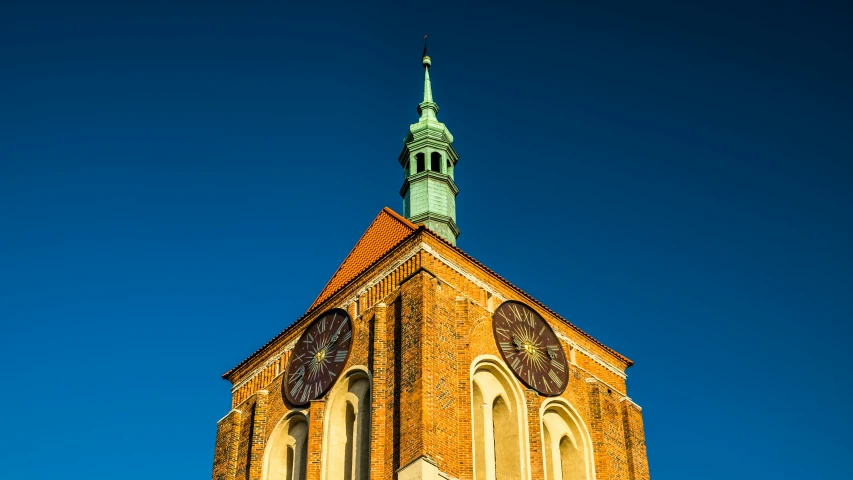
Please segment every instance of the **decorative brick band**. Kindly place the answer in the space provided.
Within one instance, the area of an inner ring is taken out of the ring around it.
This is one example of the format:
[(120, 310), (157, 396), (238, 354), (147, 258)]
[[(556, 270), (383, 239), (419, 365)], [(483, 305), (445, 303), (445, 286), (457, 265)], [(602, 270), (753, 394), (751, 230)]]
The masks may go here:
[[(355, 296), (342, 303), (339, 307), (344, 308), (351, 303), (357, 301), (359, 297), (363, 295), (386, 277), (421, 251), (427, 252), (462, 276), (487, 292), (497, 299), (499, 304), (506, 299), (485, 282), (453, 262), (447, 259), (434, 249), (422, 241), (413, 247), (395, 262), (379, 272), (357, 292)], [(554, 332), (560, 338), (595, 362), (601, 365), (625, 380), (627, 376), (624, 371), (610, 364), (597, 355), (584, 348), (559, 331)], [(481, 305), (473, 299), (469, 300), (491, 312), (487, 305)], [(372, 304), (366, 307), (371, 308)]]
[[(231, 390), (232, 394), (238, 390), (253, 379), (260, 373), (283, 357), (285, 353), (286, 353), (293, 349), (298, 340), (298, 336), (282, 348), (281, 352), (274, 355), (265, 362), (254, 369), (241, 381), (233, 385)], [(283, 373), (284, 368), (273, 377), (274, 378)]]

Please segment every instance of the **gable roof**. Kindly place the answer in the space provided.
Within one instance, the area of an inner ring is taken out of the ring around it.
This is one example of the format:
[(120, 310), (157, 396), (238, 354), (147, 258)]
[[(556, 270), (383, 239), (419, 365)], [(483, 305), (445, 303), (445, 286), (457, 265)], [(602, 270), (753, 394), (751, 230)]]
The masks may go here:
[(308, 309), (305, 314), (300, 317), (238, 364), (223, 374), (222, 378), (227, 379), (230, 375), (249, 362), (270, 345), (285, 335), (298, 325), (320, 304), (346, 285), (356, 277), (370, 267), (406, 239), (419, 230), (417, 226), (388, 207), (384, 207), (370, 225)]
[(225, 379), (254, 358), (263, 350), (301, 323), (309, 314), (313, 314), (316, 307), (336, 293), (387, 255), (404, 241), (419, 232), (426, 234), (457, 252), (465, 258), (518, 292), (530, 301), (571, 327), (578, 333), (626, 363), (627, 367), (633, 366), (633, 361), (604, 344), (540, 302), (524, 291), (430, 229), (423, 224), (416, 225), (385, 206), (364, 233), (310, 307), (306, 313), (222, 376)]
[(309, 311), (321, 303), (392, 249), (400, 242), (417, 230), (417, 226), (387, 207), (383, 209), (370, 225), (312, 304)]

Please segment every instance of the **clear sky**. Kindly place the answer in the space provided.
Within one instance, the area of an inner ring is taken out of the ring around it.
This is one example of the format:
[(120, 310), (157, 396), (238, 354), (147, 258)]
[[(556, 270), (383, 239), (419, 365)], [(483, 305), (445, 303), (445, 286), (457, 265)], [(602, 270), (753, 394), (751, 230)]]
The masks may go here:
[(0, 5), (0, 325), (2, 477), (103, 479), (210, 478), (216, 423), (230, 408), (229, 384), (219, 377), (302, 314), (383, 205), (402, 212), (400, 152), (422, 92), (421, 37), (429, 33), (434, 97), (461, 157), (456, 173), (460, 247), (637, 364), (628, 371), (629, 394), (642, 408), (653, 479), (851, 478), (851, 322), (853, 315), (853, 63), (853, 14), (849, 3), (796, 2), (516, 2), (512, 5), (427, 2), (59, 2), (52, 4), (30, 0)]

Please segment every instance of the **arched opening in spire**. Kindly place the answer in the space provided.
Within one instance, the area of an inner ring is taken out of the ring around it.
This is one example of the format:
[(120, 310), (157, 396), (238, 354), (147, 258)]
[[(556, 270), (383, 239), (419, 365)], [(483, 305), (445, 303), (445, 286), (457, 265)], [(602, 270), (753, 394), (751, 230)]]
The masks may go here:
[(416, 173), (419, 173), (425, 170), (425, 156), (423, 153), (419, 153), (417, 154), (416, 155), (416, 166), (417, 168)]
[(432, 152), (431, 157), (431, 165), (430, 170), (437, 172), (441, 172), (441, 157), (440, 153), (436, 152)]

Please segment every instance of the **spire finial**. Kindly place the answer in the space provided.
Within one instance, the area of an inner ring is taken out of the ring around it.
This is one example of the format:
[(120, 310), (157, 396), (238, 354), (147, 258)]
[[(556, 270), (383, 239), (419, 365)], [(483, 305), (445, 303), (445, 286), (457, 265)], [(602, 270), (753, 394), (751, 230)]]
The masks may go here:
[(422, 58), (422, 63), (424, 67), (428, 69), (431, 64), (431, 60), (427, 53), (427, 35), (424, 35), (424, 48)]
[(431, 64), (431, 60), (427, 53), (427, 35), (424, 35), (424, 49), (422, 59), (422, 63), (425, 69), (424, 90), (423, 102), (418, 106), (418, 112), (423, 118), (425, 114), (427, 118), (434, 118), (438, 110), (437, 105), (433, 104), (432, 92), (429, 74), (429, 68)]

